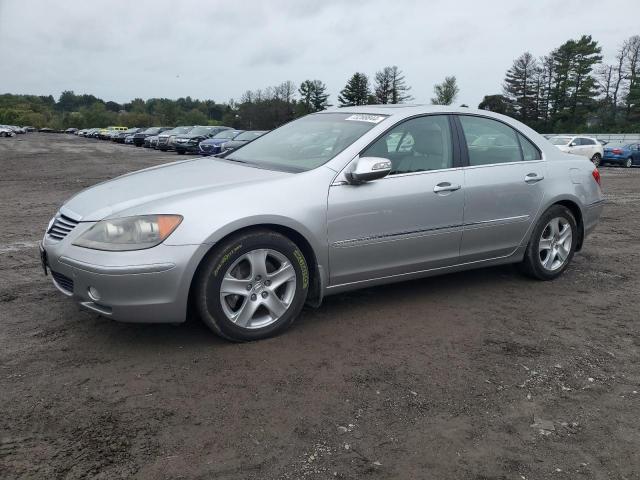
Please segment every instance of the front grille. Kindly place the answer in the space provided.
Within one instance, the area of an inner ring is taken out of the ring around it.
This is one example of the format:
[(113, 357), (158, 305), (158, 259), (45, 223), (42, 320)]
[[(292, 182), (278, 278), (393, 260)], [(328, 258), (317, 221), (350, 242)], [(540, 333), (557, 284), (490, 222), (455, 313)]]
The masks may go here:
[(211, 152), (214, 150), (214, 146), (210, 144), (200, 144), (200, 149), (205, 152)]
[(60, 215), (56, 217), (54, 222), (46, 234), (51, 238), (58, 240), (62, 240), (80, 223), (64, 215), (60, 214)]
[(56, 283), (63, 289), (69, 293), (73, 293), (74, 289), (74, 281), (70, 278), (62, 274), (55, 272), (51, 270), (51, 274)]
[(168, 137), (159, 137), (158, 140), (158, 144), (167, 144), (168, 142)]

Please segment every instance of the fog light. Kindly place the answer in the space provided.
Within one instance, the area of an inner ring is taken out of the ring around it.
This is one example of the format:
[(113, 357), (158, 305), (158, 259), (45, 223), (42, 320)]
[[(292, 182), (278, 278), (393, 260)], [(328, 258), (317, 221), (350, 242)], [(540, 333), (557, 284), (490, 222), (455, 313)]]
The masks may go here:
[(88, 294), (90, 298), (94, 301), (99, 301), (101, 297), (99, 292), (95, 287), (91, 286), (88, 289)]

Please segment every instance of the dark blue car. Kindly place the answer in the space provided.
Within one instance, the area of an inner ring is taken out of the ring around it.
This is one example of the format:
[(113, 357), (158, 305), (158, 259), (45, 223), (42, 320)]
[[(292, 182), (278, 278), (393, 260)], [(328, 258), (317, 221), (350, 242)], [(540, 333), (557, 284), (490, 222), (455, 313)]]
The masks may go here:
[(634, 165), (640, 165), (640, 143), (634, 143), (621, 146), (605, 146), (601, 164), (617, 164), (622, 165), (628, 168), (632, 167)]
[(226, 130), (217, 134), (211, 138), (200, 142), (199, 146), (200, 154), (204, 156), (215, 155), (222, 152), (222, 146), (244, 132), (244, 130)]

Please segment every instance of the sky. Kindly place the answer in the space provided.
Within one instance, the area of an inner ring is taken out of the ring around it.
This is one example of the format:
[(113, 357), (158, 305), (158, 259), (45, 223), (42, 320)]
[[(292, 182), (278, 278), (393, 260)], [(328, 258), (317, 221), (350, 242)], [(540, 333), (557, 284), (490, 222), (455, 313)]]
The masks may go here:
[(337, 103), (337, 95), (354, 71), (366, 73), (372, 81), (376, 71), (388, 65), (397, 65), (404, 73), (416, 103), (429, 103), (434, 85), (449, 75), (456, 75), (461, 92), (456, 102), (476, 106), (486, 94), (500, 93), (505, 73), (515, 58), (527, 50), (536, 56), (545, 55), (567, 40), (588, 33), (601, 44), (605, 61), (612, 62), (618, 47), (629, 36), (640, 33), (640, 0), (534, 0), (301, 0), (179, 1), (113, 0), (98, 2), (82, 0), (0, 0), (0, 93), (51, 95), (57, 98), (64, 89), (122, 103), (135, 98), (176, 98), (189, 96), (221, 102), (239, 98), (244, 91), (265, 88), (289, 79), (298, 84), (306, 79), (321, 79), (328, 87), (331, 103)]

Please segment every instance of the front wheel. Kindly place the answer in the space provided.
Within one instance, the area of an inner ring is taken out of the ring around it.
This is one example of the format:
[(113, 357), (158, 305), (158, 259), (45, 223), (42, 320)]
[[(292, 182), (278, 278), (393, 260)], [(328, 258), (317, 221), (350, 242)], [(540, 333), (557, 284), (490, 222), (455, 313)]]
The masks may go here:
[(572, 260), (576, 248), (578, 237), (578, 232), (576, 220), (569, 209), (561, 205), (554, 205), (547, 210), (539, 220), (533, 232), (525, 253), (525, 257), (519, 267), (527, 275), (540, 280), (551, 280), (560, 276)]
[(600, 154), (599, 153), (595, 153), (592, 157), (591, 160), (593, 164), (597, 167), (600, 166), (602, 158)]
[(631, 157), (629, 157), (629, 158), (625, 160), (624, 166), (627, 168), (631, 168), (633, 164), (633, 161)]
[(233, 341), (249, 341), (265, 338), (280, 333), (290, 326), (303, 308), (309, 285), (309, 272), (305, 257), (295, 243), (279, 233), (267, 230), (256, 230), (232, 237), (206, 257), (197, 274), (194, 287), (194, 298), (196, 309), (207, 326), (218, 335)]

